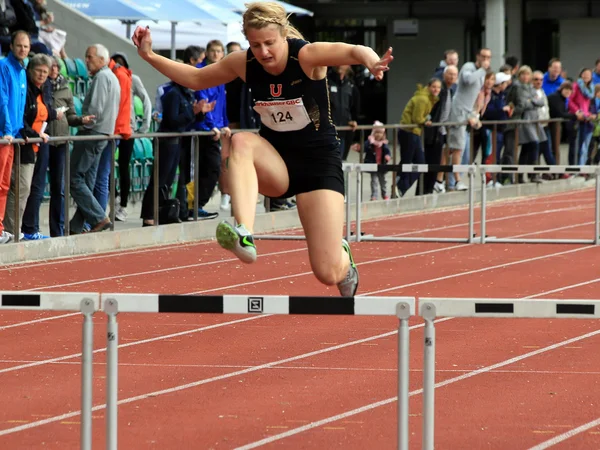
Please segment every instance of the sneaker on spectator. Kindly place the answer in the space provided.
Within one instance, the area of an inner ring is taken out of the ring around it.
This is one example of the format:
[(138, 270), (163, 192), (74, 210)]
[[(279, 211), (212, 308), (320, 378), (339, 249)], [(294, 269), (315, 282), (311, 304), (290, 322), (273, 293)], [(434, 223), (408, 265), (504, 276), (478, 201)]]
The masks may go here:
[(387, 201), (390, 200), (390, 196), (389, 195), (385, 195), (384, 197), (383, 195), (383, 200)]
[(24, 233), (21, 239), (26, 241), (30, 241), (47, 239), (50, 237), (48, 236), (43, 235), (39, 232), (35, 232), (37, 233), (28, 234), (30, 233)]
[(441, 182), (437, 181), (434, 184), (434, 189), (433, 187), (434, 192), (439, 193), (445, 193), (446, 191), (446, 189), (445, 182)]
[(455, 190), (458, 191), (467, 191), (468, 189), (467, 185), (461, 181), (458, 181), (455, 186)]
[(494, 184), (494, 187), (497, 188), (502, 188), (504, 185), (498, 181), (497, 180)]
[(8, 243), (12, 241), (14, 237), (11, 233), (5, 231), (1, 231), (3, 232), (0, 235), (0, 244), (4, 244)]
[[(213, 219), (219, 216), (217, 212), (208, 212), (203, 209), (204, 208), (199, 208), (198, 211), (198, 220), (206, 220)], [(193, 211), (190, 211), (190, 212), (193, 218)]]
[(115, 219), (118, 221), (126, 222), (127, 220), (128, 215), (127, 210), (126, 208), (119, 205), (117, 205), (115, 209)]
[(371, 196), (371, 201), (376, 201), (377, 199), (377, 197), (375, 196)]
[(288, 208), (289, 209), (293, 209), (297, 207), (296, 203), (295, 202), (287, 201), (286, 201), (286, 203), (285, 203)]
[(231, 209), (230, 200), (230, 195), (226, 194), (222, 194), (221, 196), (221, 200), (220, 209), (223, 211), (228, 211)]

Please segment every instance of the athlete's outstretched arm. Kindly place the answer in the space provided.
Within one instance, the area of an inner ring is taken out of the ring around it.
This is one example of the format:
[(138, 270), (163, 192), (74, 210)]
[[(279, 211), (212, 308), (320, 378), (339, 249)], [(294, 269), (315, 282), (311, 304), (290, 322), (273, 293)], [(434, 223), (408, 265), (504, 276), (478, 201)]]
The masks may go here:
[(239, 74), (241, 68), (245, 68), (245, 53), (241, 52), (235, 53), (216, 63), (212, 64), (200, 69), (192, 66), (174, 61), (157, 54), (152, 51), (152, 41), (149, 28), (137, 27), (131, 39), (138, 49), (138, 54), (151, 65), (165, 76), (177, 83), (190, 89), (199, 90), (205, 89), (227, 83), (244, 74)]
[(351, 65), (361, 64), (368, 68), (378, 80), (382, 79), (383, 73), (389, 69), (388, 65), (393, 59), (391, 46), (381, 59), (376, 52), (369, 47), (358, 45), (352, 45), (344, 43), (336, 43), (316, 42), (304, 46), (300, 51), (299, 56), (301, 63), (311, 67), (328, 66)]

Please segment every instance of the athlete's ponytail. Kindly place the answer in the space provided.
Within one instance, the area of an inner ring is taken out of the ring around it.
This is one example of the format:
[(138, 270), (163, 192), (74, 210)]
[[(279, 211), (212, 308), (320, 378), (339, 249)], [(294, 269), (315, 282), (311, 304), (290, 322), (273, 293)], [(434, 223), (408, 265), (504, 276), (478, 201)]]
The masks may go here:
[(288, 21), (289, 16), (286, 12), (283, 6), (278, 3), (272, 2), (255, 2), (244, 5), (247, 8), (243, 15), (243, 31), (246, 36), (248, 28), (261, 29), (273, 24), (279, 26), (282, 36), (301, 39), (304, 39), (301, 33), (294, 27)]

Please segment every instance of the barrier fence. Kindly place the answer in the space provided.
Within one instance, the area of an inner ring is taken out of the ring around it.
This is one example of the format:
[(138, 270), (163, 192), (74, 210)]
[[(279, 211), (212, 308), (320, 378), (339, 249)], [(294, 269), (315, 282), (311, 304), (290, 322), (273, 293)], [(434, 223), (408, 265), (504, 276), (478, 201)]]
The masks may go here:
[[(60, 311), (80, 311), (83, 316), (82, 340), (80, 449), (88, 450), (92, 449), (92, 434), (93, 314), (101, 309), (107, 316), (106, 413), (106, 450), (118, 450), (118, 331), (117, 314), (122, 313), (195, 313), (218, 314), (315, 315), (355, 315), (390, 316), (398, 318), (398, 378), (397, 449), (409, 450), (409, 329), (408, 320), (416, 314), (414, 297), (313, 297), (273, 295), (239, 295), (203, 296), (140, 294), (53, 293), (0, 292), (0, 309)], [(419, 301), (418, 315), (424, 320), (422, 444), (423, 450), (433, 450), (435, 434), (435, 351), (436, 341), (434, 321), (441, 317), (485, 318), (600, 319), (600, 300), (511, 299), (422, 298)]]
[[(492, 159), (495, 160), (497, 130), (499, 126), (510, 126), (515, 135), (514, 151), (508, 155), (510, 161), (518, 159), (519, 135), (518, 125), (540, 123), (554, 128), (553, 150), (558, 164), (560, 160), (560, 123), (565, 121), (561, 119), (551, 119), (547, 121), (534, 120), (484, 121), (483, 125), (492, 128), (491, 137)], [(198, 136), (212, 136), (213, 132), (186, 132), (184, 133), (159, 133), (137, 134), (132, 135), (130, 139), (152, 139), (152, 147), (152, 167), (154, 179), (158, 181), (158, 172), (160, 157), (161, 139), (168, 138), (190, 137), (192, 141), (192, 158), (194, 162), (194, 167), (199, 167), (200, 153)], [(105, 136), (99, 135), (91, 136), (68, 136), (50, 137), (49, 142), (67, 142), (67, 148), (75, 142), (80, 141), (108, 141), (112, 149), (109, 189), (109, 201), (111, 225), (111, 230), (114, 230), (115, 215), (115, 169), (117, 165), (115, 159), (115, 151), (117, 143), (122, 137), (118, 135)], [(14, 171), (15, 197), (15, 215), (14, 219), (15, 241), (20, 240), (19, 232), (21, 227), (19, 211), (20, 144), (42, 143), (42, 139), (15, 139), (11, 142), (15, 145)], [(70, 235), (69, 220), (71, 214), (71, 207), (69, 199), (71, 174), (70, 169), (70, 152), (66, 151), (64, 179), (64, 210), (65, 220), (64, 227), (65, 235)], [(394, 180), (398, 171), (398, 130), (410, 130), (424, 127), (415, 125), (401, 125), (396, 124), (382, 126), (387, 130), (392, 130), (392, 170)], [(360, 136), (360, 163), (364, 162), (364, 153), (365, 131), (370, 132), (373, 125), (362, 125), (355, 128), (346, 126), (336, 127), (340, 131), (356, 130)], [(156, 181), (154, 187), (153, 217), (155, 226), (159, 226), (159, 197), (160, 187)], [(193, 216), (194, 220), (198, 220), (198, 204), (197, 195), (194, 195), (194, 207)], [(434, 123), (430, 127), (466, 125), (458, 123)], [(474, 148), (475, 133), (471, 129), (470, 138), (471, 148)], [(350, 172), (360, 170), (354, 165), (345, 173), (348, 181)], [(194, 170), (194, 184), (198, 187), (198, 170)], [(396, 198), (396, 183), (392, 183), (392, 198)], [(292, 239), (294, 237), (285, 237), (263, 236), (263, 238)], [(245, 132), (255, 132), (259, 130), (232, 130), (233, 133)], [(362, 187), (362, 181), (357, 181), (357, 189)], [(0, 145), (9, 142), (5, 140), (0, 140)], [(443, 171), (451, 171), (440, 166)], [(351, 212), (348, 204), (346, 212)], [(422, 140), (426, 133), (421, 133)], [(454, 172), (459, 169), (455, 165)], [(360, 204), (361, 198), (355, 203)], [(469, 176), (469, 183), (473, 181)], [(269, 210), (268, 200), (266, 208)], [(471, 151), (471, 164), (473, 155)]]

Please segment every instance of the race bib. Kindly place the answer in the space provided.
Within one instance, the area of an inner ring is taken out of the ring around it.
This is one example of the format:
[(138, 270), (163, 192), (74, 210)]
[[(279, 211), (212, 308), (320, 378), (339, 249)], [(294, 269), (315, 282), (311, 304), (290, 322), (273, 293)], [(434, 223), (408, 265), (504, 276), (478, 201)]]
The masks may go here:
[(300, 130), (305, 128), (311, 121), (301, 97), (296, 99), (265, 101), (257, 101), (253, 109), (261, 116), (261, 123), (274, 131), (283, 132)]

